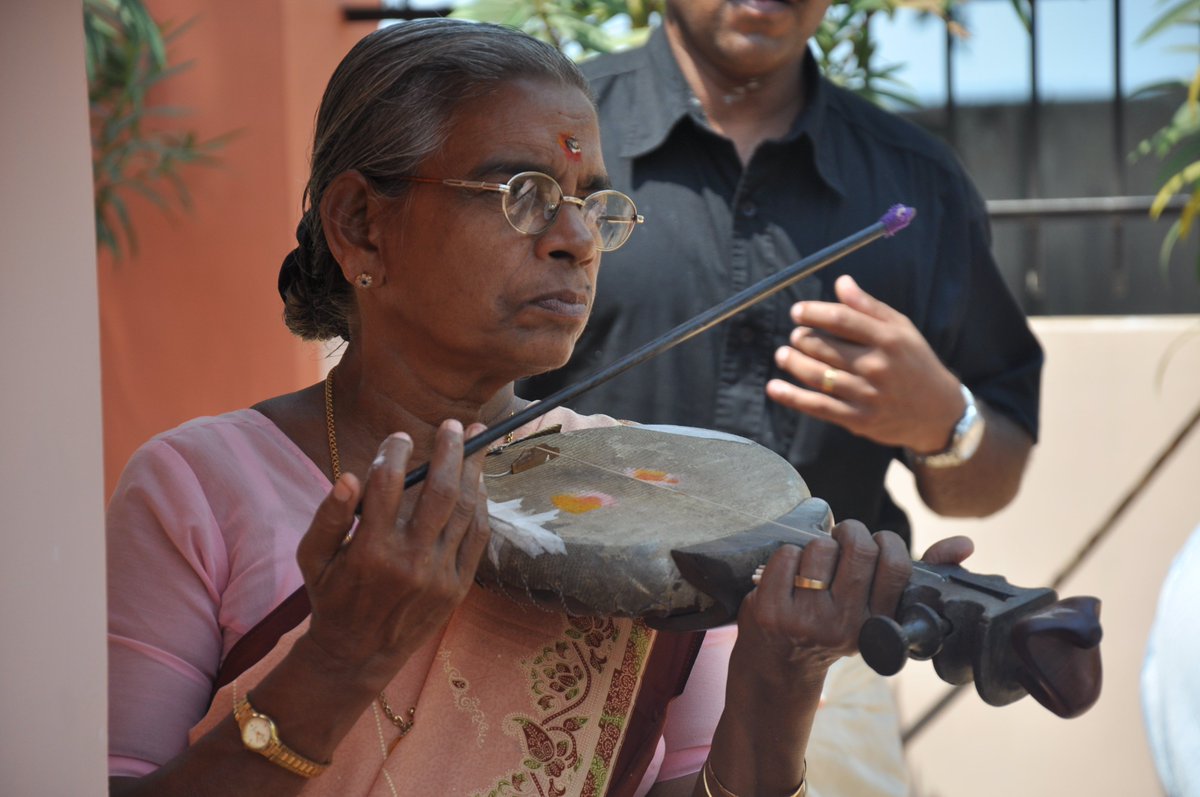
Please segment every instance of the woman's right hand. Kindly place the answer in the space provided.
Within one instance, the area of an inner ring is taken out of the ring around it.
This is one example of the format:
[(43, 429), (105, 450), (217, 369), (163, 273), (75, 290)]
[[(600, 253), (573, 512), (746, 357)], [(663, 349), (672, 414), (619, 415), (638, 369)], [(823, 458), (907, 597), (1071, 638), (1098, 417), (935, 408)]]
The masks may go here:
[[(331, 668), (351, 673), (369, 688), (382, 688), (415, 651), (436, 633), (467, 594), (490, 534), (482, 469), (483, 452), (463, 459), (464, 430), (458, 421), (448, 419), (437, 432), (428, 475), (415, 502), (405, 499), (404, 482), (414, 444), (406, 433), (393, 434), (383, 441), (363, 487), (353, 474), (343, 474), (319, 508), (296, 553), (313, 609), (307, 637)], [(363, 509), (358, 525), (354, 526), (354, 513), (361, 496)], [(465, 430), (471, 437), (485, 429), (479, 423)]]

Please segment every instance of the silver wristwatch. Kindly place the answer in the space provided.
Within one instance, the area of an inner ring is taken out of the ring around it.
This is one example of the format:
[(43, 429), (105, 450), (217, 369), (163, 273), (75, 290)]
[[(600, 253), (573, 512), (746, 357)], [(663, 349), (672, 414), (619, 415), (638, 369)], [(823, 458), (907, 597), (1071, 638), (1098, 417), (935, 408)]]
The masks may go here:
[(947, 448), (942, 451), (926, 455), (922, 455), (906, 450), (906, 455), (910, 464), (920, 465), (932, 468), (947, 468), (959, 466), (967, 462), (977, 450), (983, 438), (985, 429), (985, 420), (977, 405), (972, 392), (963, 384), (959, 385), (966, 406), (962, 415), (955, 425)]

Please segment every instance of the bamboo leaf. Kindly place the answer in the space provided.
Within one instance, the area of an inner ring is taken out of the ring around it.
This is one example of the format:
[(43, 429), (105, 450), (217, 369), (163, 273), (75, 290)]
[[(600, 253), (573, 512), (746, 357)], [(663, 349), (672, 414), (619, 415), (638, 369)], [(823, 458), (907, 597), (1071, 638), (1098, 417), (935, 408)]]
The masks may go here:
[(1190, 164), (1167, 180), (1156, 195), (1150, 210), (1151, 217), (1157, 219), (1172, 196), (1180, 191), (1185, 184), (1193, 182), (1200, 178), (1200, 160)]
[(1181, 80), (1171, 80), (1169, 81), (1161, 81), (1145, 85), (1130, 93), (1129, 97), (1132, 99), (1143, 99), (1170, 92), (1178, 91), (1180, 87), (1185, 86), (1185, 82)]
[(1178, 142), (1176, 146), (1163, 157), (1163, 163), (1160, 172), (1160, 180), (1164, 182), (1172, 176), (1181, 173), (1189, 163), (1200, 160), (1200, 132), (1194, 132), (1185, 139)]
[(137, 240), (128, 212), (127, 208), (122, 198), (115, 194), (111, 196), (109, 204), (119, 222), (123, 236), (127, 243), (131, 252), (137, 253)]
[(1030, 0), (1011, 0), (1012, 7), (1022, 25), (1025, 29), (1027, 33), (1032, 33), (1032, 11), (1030, 5)]
[(1169, 264), (1170, 256), (1176, 242), (1178, 241), (1180, 224), (1177, 219), (1168, 230), (1160, 247), (1159, 260), (1160, 270), (1164, 273), (1169, 272)]
[(1179, 237), (1186, 240), (1189, 234), (1192, 223), (1197, 210), (1197, 193), (1194, 192), (1184, 207), (1179, 220)]
[(1190, 25), (1200, 21), (1200, 2), (1196, 0), (1182, 0), (1178, 3), (1166, 9), (1144, 30), (1138, 40), (1139, 45), (1160, 34), (1167, 29), (1176, 25)]
[(177, 119), (187, 114), (186, 108), (147, 103), (150, 88), (191, 68), (192, 61), (169, 65), (166, 46), (193, 25), (195, 16), (181, 24), (158, 26), (142, 0), (84, 0), (83, 6), (89, 103), (92, 135), (97, 246), (109, 248), (118, 259), (125, 250), (137, 251), (132, 217), (125, 200), (126, 193), (139, 195), (168, 213), (175, 204), (187, 209), (192, 201), (180, 168), (218, 163), (215, 153), (235, 135), (229, 134), (202, 141), (191, 130), (144, 129), (142, 122), (149, 117), (161, 120)]

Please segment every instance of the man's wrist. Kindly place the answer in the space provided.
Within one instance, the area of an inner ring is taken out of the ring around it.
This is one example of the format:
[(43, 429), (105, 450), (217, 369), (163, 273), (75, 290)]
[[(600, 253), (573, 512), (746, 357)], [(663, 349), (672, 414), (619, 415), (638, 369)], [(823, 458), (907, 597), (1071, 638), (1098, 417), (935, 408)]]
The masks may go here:
[(949, 440), (942, 450), (926, 454), (919, 454), (906, 447), (905, 455), (909, 465), (931, 468), (949, 468), (961, 466), (970, 460), (976, 453), (983, 439), (986, 424), (982, 412), (970, 390), (964, 384), (960, 384), (960, 389), (964, 402), (964, 410), (953, 429)]

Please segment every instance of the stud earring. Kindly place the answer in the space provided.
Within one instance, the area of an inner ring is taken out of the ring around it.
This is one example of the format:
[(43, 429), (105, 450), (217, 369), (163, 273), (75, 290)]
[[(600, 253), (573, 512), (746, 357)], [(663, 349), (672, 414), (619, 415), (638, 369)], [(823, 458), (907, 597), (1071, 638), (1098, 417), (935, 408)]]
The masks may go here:
[(371, 287), (373, 283), (373, 279), (372, 275), (366, 272), (361, 272), (356, 278), (357, 286), (363, 289), (367, 289)]

